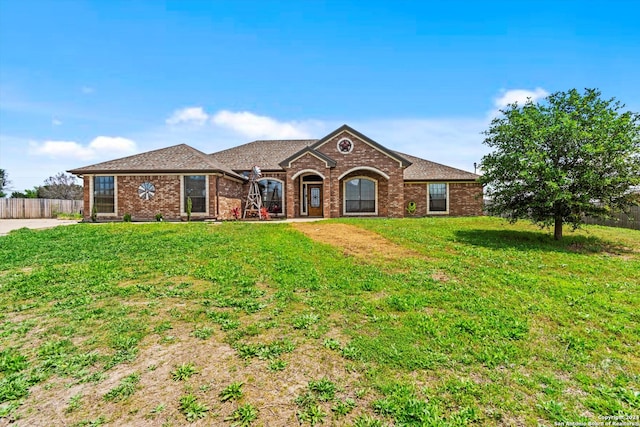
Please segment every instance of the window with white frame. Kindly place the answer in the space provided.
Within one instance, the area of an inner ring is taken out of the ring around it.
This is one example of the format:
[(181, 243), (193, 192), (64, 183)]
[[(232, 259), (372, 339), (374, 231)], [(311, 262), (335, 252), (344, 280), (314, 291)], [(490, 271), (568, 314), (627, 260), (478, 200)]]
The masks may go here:
[(261, 195), (263, 205), (270, 214), (279, 215), (283, 213), (283, 184), (281, 180), (267, 179), (260, 179), (258, 183)]
[(94, 176), (93, 189), (93, 206), (98, 214), (111, 214), (115, 213), (115, 181), (114, 176)]
[(207, 211), (206, 207), (206, 192), (207, 194), (206, 185), (206, 175), (194, 175), (192, 176), (184, 176), (184, 211), (186, 212), (189, 197), (191, 200), (192, 206), (191, 213), (204, 213)]
[(357, 177), (345, 181), (344, 186), (344, 200), (345, 206), (344, 211), (348, 214), (370, 214), (376, 212), (376, 182), (372, 179), (361, 177)]
[(448, 212), (447, 187), (447, 183), (429, 183), (428, 186), (428, 207), (429, 212)]

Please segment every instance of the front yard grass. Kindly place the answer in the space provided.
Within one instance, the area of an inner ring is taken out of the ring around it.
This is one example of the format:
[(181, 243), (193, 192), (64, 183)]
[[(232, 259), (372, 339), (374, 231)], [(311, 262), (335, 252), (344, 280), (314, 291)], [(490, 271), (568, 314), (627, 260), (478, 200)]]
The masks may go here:
[(52, 423), (70, 425), (128, 424), (143, 425), (263, 425), (521, 425), (602, 422), (616, 415), (619, 421), (640, 421), (640, 235), (639, 231), (590, 226), (557, 242), (546, 232), (524, 223), (510, 225), (497, 218), (355, 219), (323, 222), (323, 226), (347, 224), (374, 233), (407, 253), (401, 257), (370, 256), (312, 240), (289, 224), (84, 224), (41, 231), (19, 230), (0, 238), (0, 418), (23, 425)]

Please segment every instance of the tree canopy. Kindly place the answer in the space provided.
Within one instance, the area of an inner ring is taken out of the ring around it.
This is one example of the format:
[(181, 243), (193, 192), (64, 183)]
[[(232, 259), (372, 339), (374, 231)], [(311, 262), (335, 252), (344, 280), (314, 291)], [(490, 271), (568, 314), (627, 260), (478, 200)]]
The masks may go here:
[(61, 172), (52, 177), (47, 178), (42, 186), (36, 186), (31, 189), (27, 189), (23, 191), (12, 191), (10, 198), (43, 198), (52, 199), (75, 200), (81, 200), (83, 197), (83, 186), (78, 184), (77, 179), (72, 175)]
[(38, 192), (43, 198), (73, 200), (81, 200), (83, 197), (83, 187), (77, 183), (77, 179), (72, 175), (61, 172), (45, 180), (44, 185), (40, 188)]
[(12, 198), (39, 198), (39, 191), (43, 188), (41, 187), (35, 187), (32, 189), (27, 189), (21, 192), (22, 191), (13, 191), (10, 196)]
[(627, 210), (632, 204), (638, 204), (638, 195), (633, 193), (633, 187), (640, 185), (640, 114), (622, 110), (626, 107), (614, 99), (602, 99), (600, 91), (586, 88), (583, 94), (574, 89), (567, 92), (555, 92), (539, 103), (529, 100), (522, 105), (510, 104), (492, 122), (485, 134), (484, 143), (494, 151), (483, 157), (481, 164), (483, 172), (481, 179), (490, 202), (487, 208), (489, 213), (503, 216), (514, 222), (519, 219), (528, 219), (542, 226), (554, 226), (554, 239), (562, 239), (562, 223), (571, 224), (575, 230), (583, 221), (584, 215), (609, 218), (613, 212)]
[(8, 178), (8, 174), (5, 169), (0, 169), (0, 198), (2, 198), (6, 196), (7, 195), (6, 191), (8, 190), (11, 183), (9, 179)]

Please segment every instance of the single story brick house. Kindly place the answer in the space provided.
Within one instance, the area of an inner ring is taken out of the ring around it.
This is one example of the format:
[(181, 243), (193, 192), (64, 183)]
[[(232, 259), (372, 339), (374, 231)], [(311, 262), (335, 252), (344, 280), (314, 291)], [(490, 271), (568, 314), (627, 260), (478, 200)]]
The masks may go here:
[(183, 144), (79, 168), (67, 171), (84, 179), (84, 216), (87, 220), (95, 206), (99, 220), (122, 219), (125, 214), (130, 214), (134, 220), (152, 219), (159, 213), (167, 220), (186, 219), (187, 198), (192, 200), (192, 218), (213, 219), (230, 219), (234, 208), (243, 209), (249, 190), (249, 173), (255, 165), (261, 169), (262, 175), (258, 182), (263, 204), (273, 217), (299, 218), (304, 217), (320, 217), (329, 218), (355, 216), (394, 217), (440, 215), (465, 216), (482, 215), (482, 189), (478, 175), (391, 150), (350, 127), (344, 125), (319, 140), (259, 140), (211, 154), (207, 154)]

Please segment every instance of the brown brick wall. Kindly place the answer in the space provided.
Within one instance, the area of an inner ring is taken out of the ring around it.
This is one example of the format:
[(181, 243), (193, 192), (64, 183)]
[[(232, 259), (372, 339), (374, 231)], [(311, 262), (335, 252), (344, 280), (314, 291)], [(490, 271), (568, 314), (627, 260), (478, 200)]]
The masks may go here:
[(91, 216), (90, 193), (90, 185), (91, 177), (87, 176), (83, 176), (83, 217), (85, 220), (89, 220)]
[(309, 169), (314, 170), (325, 176), (323, 184), (323, 217), (330, 217), (331, 196), (331, 187), (329, 178), (332, 172), (327, 166), (325, 162), (310, 154), (306, 154), (292, 163), (292, 167), (286, 171), (285, 185), (286, 201), (286, 216), (289, 218), (300, 217), (301, 208), (300, 203), (300, 185), (301, 177), (299, 176), (294, 180), (292, 177), (301, 170)]
[[(236, 207), (240, 208), (240, 213), (242, 216), (242, 210), (244, 207), (242, 203), (243, 198), (247, 198), (244, 194), (243, 184), (239, 182), (229, 179), (220, 177), (215, 177), (219, 180), (218, 191), (219, 210), (217, 214), (218, 219), (233, 219), (232, 209)], [(212, 194), (215, 194), (215, 190)]]
[[(180, 219), (180, 177), (176, 175), (148, 175), (144, 176), (116, 176), (117, 182), (117, 217), (122, 218), (126, 212), (131, 214), (133, 220), (155, 220), (156, 213), (161, 213), (165, 220), (173, 220)], [(146, 181), (151, 182), (155, 187), (156, 191), (154, 197), (149, 200), (140, 199), (138, 195), (138, 186)]]
[[(379, 216), (398, 217), (404, 216), (404, 188), (403, 169), (397, 161), (369, 145), (355, 136), (345, 131), (323, 144), (318, 150), (336, 161), (337, 165), (331, 172), (332, 177), (331, 184), (331, 217), (338, 217), (343, 216), (342, 197), (342, 183), (337, 180), (340, 175), (356, 167), (366, 166), (374, 168), (383, 172), (389, 176), (389, 180), (373, 172), (368, 172), (374, 174), (378, 182), (378, 208)], [(354, 144), (353, 150), (347, 154), (341, 153), (337, 147), (337, 142), (344, 137), (349, 138)], [(365, 170), (360, 170), (354, 174), (365, 176)], [(382, 191), (383, 183), (386, 189)]]
[[(482, 204), (482, 186), (478, 183), (462, 183), (448, 182), (449, 192), (449, 216), (474, 216), (483, 215)], [(427, 189), (428, 183), (405, 183), (404, 187), (405, 191), (405, 209), (410, 201), (415, 201), (417, 206), (415, 217), (428, 215), (427, 210)], [(410, 216), (405, 211), (405, 216)], [(443, 214), (432, 214), (440, 216)]]
[[(116, 175), (117, 189), (117, 211), (114, 219), (122, 219), (125, 213), (130, 213), (133, 220), (155, 220), (156, 213), (162, 213), (165, 220), (178, 220), (187, 218), (180, 211), (180, 175)], [(208, 215), (199, 217), (209, 218), (232, 219), (232, 207), (240, 206), (242, 201), (243, 187), (242, 182), (214, 175), (209, 175), (209, 186)], [(84, 218), (89, 220), (91, 215), (90, 196), (90, 182), (94, 176), (84, 176)], [(146, 181), (152, 182), (157, 190), (152, 200), (142, 200), (138, 195), (138, 186)], [(218, 197), (215, 196), (218, 190)]]
[(405, 196), (404, 194), (405, 202), (405, 216), (410, 217), (406, 210), (409, 202), (414, 201), (416, 204), (416, 213), (412, 216), (418, 217), (427, 216), (427, 184), (423, 183), (417, 184), (409, 183), (405, 183), (404, 188)]
[(483, 215), (483, 189), (481, 183), (449, 183), (449, 215), (454, 216), (478, 216)]

